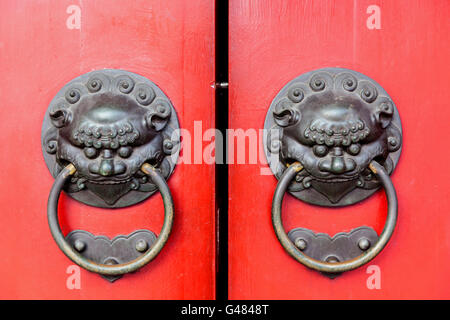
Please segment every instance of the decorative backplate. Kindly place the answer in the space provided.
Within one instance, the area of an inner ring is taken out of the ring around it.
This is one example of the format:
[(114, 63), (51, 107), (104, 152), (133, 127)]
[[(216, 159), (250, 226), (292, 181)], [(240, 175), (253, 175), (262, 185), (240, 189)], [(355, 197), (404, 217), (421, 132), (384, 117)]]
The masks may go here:
[[(96, 263), (110, 265), (125, 263), (136, 259), (150, 249), (152, 245), (156, 240), (156, 236), (153, 232), (146, 230), (137, 230), (127, 236), (120, 235), (111, 240), (104, 236), (96, 236), (84, 230), (76, 230), (69, 233), (66, 237), (67, 242), (84, 257)], [(100, 275), (105, 279), (112, 282), (122, 277), (122, 275), (114, 276)]]
[(401, 124), (398, 112), (392, 100), (383, 88), (373, 80), (362, 74), (351, 70), (339, 68), (325, 68), (303, 74), (286, 84), (273, 100), (266, 116), (264, 127), (267, 131), (264, 142), (265, 153), (272, 172), (279, 179), (289, 163), (299, 161), (304, 168), (291, 184), (288, 190), (294, 196), (308, 203), (325, 206), (345, 206), (361, 201), (375, 192), (380, 185), (368, 168), (371, 161), (375, 160), (384, 166), (389, 174), (394, 170), (401, 152), (402, 136)]
[[(289, 239), (294, 243), (296, 247), (306, 255), (317, 260), (325, 262), (343, 262), (357, 257), (367, 250), (378, 241), (378, 235), (371, 227), (359, 227), (347, 233), (342, 232), (331, 237), (327, 234), (321, 233), (314, 233), (313, 231), (303, 228), (298, 228), (291, 230), (288, 234)], [(339, 274), (333, 274), (323, 273), (332, 279)]]
[(77, 171), (64, 190), (71, 196), (77, 200), (89, 205), (107, 208), (125, 207), (142, 201), (155, 192), (156, 188), (139, 169), (146, 162), (160, 169), (166, 180), (173, 171), (179, 152), (178, 121), (175, 110), (167, 96), (151, 81), (137, 74), (121, 70), (105, 69), (84, 74), (67, 83), (56, 95), (51, 102), (45, 115), (42, 130), (42, 147), (46, 165), (55, 178), (63, 167), (70, 163), (74, 165)]

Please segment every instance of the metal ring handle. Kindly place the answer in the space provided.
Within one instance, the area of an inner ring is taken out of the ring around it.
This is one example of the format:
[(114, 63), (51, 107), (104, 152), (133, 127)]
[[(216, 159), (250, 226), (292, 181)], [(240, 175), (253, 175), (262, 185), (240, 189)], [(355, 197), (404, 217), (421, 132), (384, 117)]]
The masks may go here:
[(381, 183), (385, 190), (388, 203), (388, 212), (386, 222), (383, 230), (377, 242), (368, 250), (356, 258), (342, 262), (330, 263), (320, 261), (307, 256), (300, 251), (291, 241), (288, 237), (283, 227), (281, 218), (282, 202), (285, 193), (291, 181), (303, 168), (301, 164), (296, 162), (289, 166), (282, 175), (277, 185), (274, 195), (272, 205), (272, 221), (275, 232), (284, 249), (296, 260), (309, 268), (326, 273), (339, 273), (355, 269), (369, 262), (382, 251), (391, 237), (395, 228), (397, 217), (397, 210), (398, 206), (396, 192), (391, 180), (384, 168), (377, 161), (372, 161), (369, 166), (370, 170), (375, 174)]
[(99, 264), (91, 261), (85, 258), (72, 248), (72, 247), (66, 240), (59, 225), (57, 209), (58, 209), (58, 201), (64, 184), (68, 178), (76, 172), (75, 168), (71, 163), (60, 172), (56, 178), (49, 195), (47, 212), (48, 216), (48, 221), (51, 233), (58, 246), (68, 258), (81, 267), (93, 272), (105, 275), (120, 275), (136, 271), (154, 259), (161, 250), (167, 241), (173, 225), (173, 215), (174, 211), (173, 202), (170, 190), (165, 180), (158, 170), (146, 163), (140, 168), (153, 182), (158, 188), (163, 198), (164, 210), (164, 222), (160, 233), (152, 247), (144, 254), (138, 258), (126, 263), (114, 265)]

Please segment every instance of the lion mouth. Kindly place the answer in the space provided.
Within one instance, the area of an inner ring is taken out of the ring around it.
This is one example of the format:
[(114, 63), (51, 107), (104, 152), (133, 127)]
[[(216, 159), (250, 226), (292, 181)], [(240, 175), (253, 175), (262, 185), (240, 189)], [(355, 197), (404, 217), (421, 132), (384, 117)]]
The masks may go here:
[(318, 177), (311, 175), (310, 175), (312, 179), (321, 182), (336, 183), (352, 181), (353, 180), (358, 180), (360, 176), (360, 175), (358, 172), (357, 174), (347, 175), (341, 175), (338, 177), (334, 176), (322, 177)]
[(101, 185), (111, 185), (124, 184), (131, 181), (132, 179), (130, 176), (129, 178), (123, 179), (104, 179), (100, 180), (90, 179), (87, 180), (89, 183)]

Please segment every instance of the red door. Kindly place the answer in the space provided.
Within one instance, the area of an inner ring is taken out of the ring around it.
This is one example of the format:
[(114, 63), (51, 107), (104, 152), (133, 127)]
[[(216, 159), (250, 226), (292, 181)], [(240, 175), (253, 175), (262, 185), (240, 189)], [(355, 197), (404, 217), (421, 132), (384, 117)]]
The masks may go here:
[[(298, 263), (282, 247), (275, 234), (271, 220), (272, 199), (277, 182), (266, 164), (261, 140), (258, 144), (259, 150), (247, 150), (245, 165), (237, 164), (238, 147), (232, 156), (229, 171), (229, 295), (230, 299), (429, 299), (450, 297), (448, 266), (450, 262), (449, 171), (445, 166), (450, 156), (449, 149), (443, 146), (450, 114), (446, 105), (450, 98), (448, 83), (450, 47), (447, 38), (450, 28), (448, 14), (450, 7), (448, 1), (325, 1), (259, 1), (230, 1), (230, 45), (229, 65), (230, 101), (229, 117), (231, 129), (243, 128), (247, 134), (247, 147), (253, 143), (252, 132), (263, 128), (266, 114), (275, 96), (288, 82), (304, 73), (321, 68), (342, 68), (351, 69), (366, 75), (380, 84), (394, 101), (401, 119), (403, 131), (403, 148), (400, 160), (391, 177), (398, 194), (398, 221), (393, 235), (386, 247), (377, 257), (364, 266), (331, 279)], [(385, 194), (380, 190), (366, 200), (354, 205), (338, 208), (326, 208), (302, 202), (290, 195), (285, 195), (282, 210), (283, 225), (287, 231), (299, 227), (333, 235), (365, 225), (373, 227), (379, 235), (385, 223), (387, 207)], [(251, 158), (259, 151), (258, 162), (251, 163)]]
[[(165, 93), (174, 106), (181, 128), (193, 132), (194, 121), (202, 121), (203, 129), (213, 127), (214, 115), (214, 90), (210, 87), (214, 80), (214, 44), (214, 1), (104, 1), (2, 1), (0, 5), (0, 69), (2, 73), (0, 97), (1, 105), (0, 122), (3, 133), (1, 140), (4, 150), (0, 158), (1, 173), (0, 202), (3, 212), (0, 218), (2, 259), (0, 265), (0, 299), (213, 299), (215, 295), (215, 259), (214, 166), (209, 164), (194, 164), (178, 163), (168, 182), (173, 198), (175, 211), (172, 231), (166, 244), (159, 255), (145, 267), (112, 283), (77, 266), (60, 251), (51, 236), (46, 216), (48, 194), (54, 180), (47, 168), (42, 155), (40, 132), (46, 110), (51, 100), (67, 82), (89, 71), (107, 69), (120, 69), (138, 74), (151, 80)], [(158, 234), (161, 229), (164, 215), (161, 196), (157, 193), (148, 199), (134, 206), (111, 210), (87, 206), (65, 195), (61, 197), (59, 205), (59, 219), (64, 236), (76, 228), (112, 238), (120, 234), (128, 234), (137, 229), (149, 229)]]

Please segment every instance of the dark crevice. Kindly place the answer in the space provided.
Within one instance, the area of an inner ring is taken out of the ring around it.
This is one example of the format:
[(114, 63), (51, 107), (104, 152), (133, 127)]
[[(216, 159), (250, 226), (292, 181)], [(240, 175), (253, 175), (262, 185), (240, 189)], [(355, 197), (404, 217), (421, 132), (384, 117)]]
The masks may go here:
[[(222, 153), (224, 160), (222, 164), (216, 164), (216, 181), (215, 185), (216, 191), (216, 215), (217, 253), (216, 268), (217, 272), (216, 283), (216, 300), (228, 300), (228, 172), (226, 148), (226, 142), (219, 145), (216, 139), (216, 154)], [(223, 137), (226, 137), (226, 130), (228, 127), (228, 91), (227, 86), (222, 84), (228, 84), (228, 0), (216, 0), (215, 19), (215, 34), (216, 38), (215, 45), (215, 70), (216, 88), (215, 123), (217, 129), (221, 132)]]

